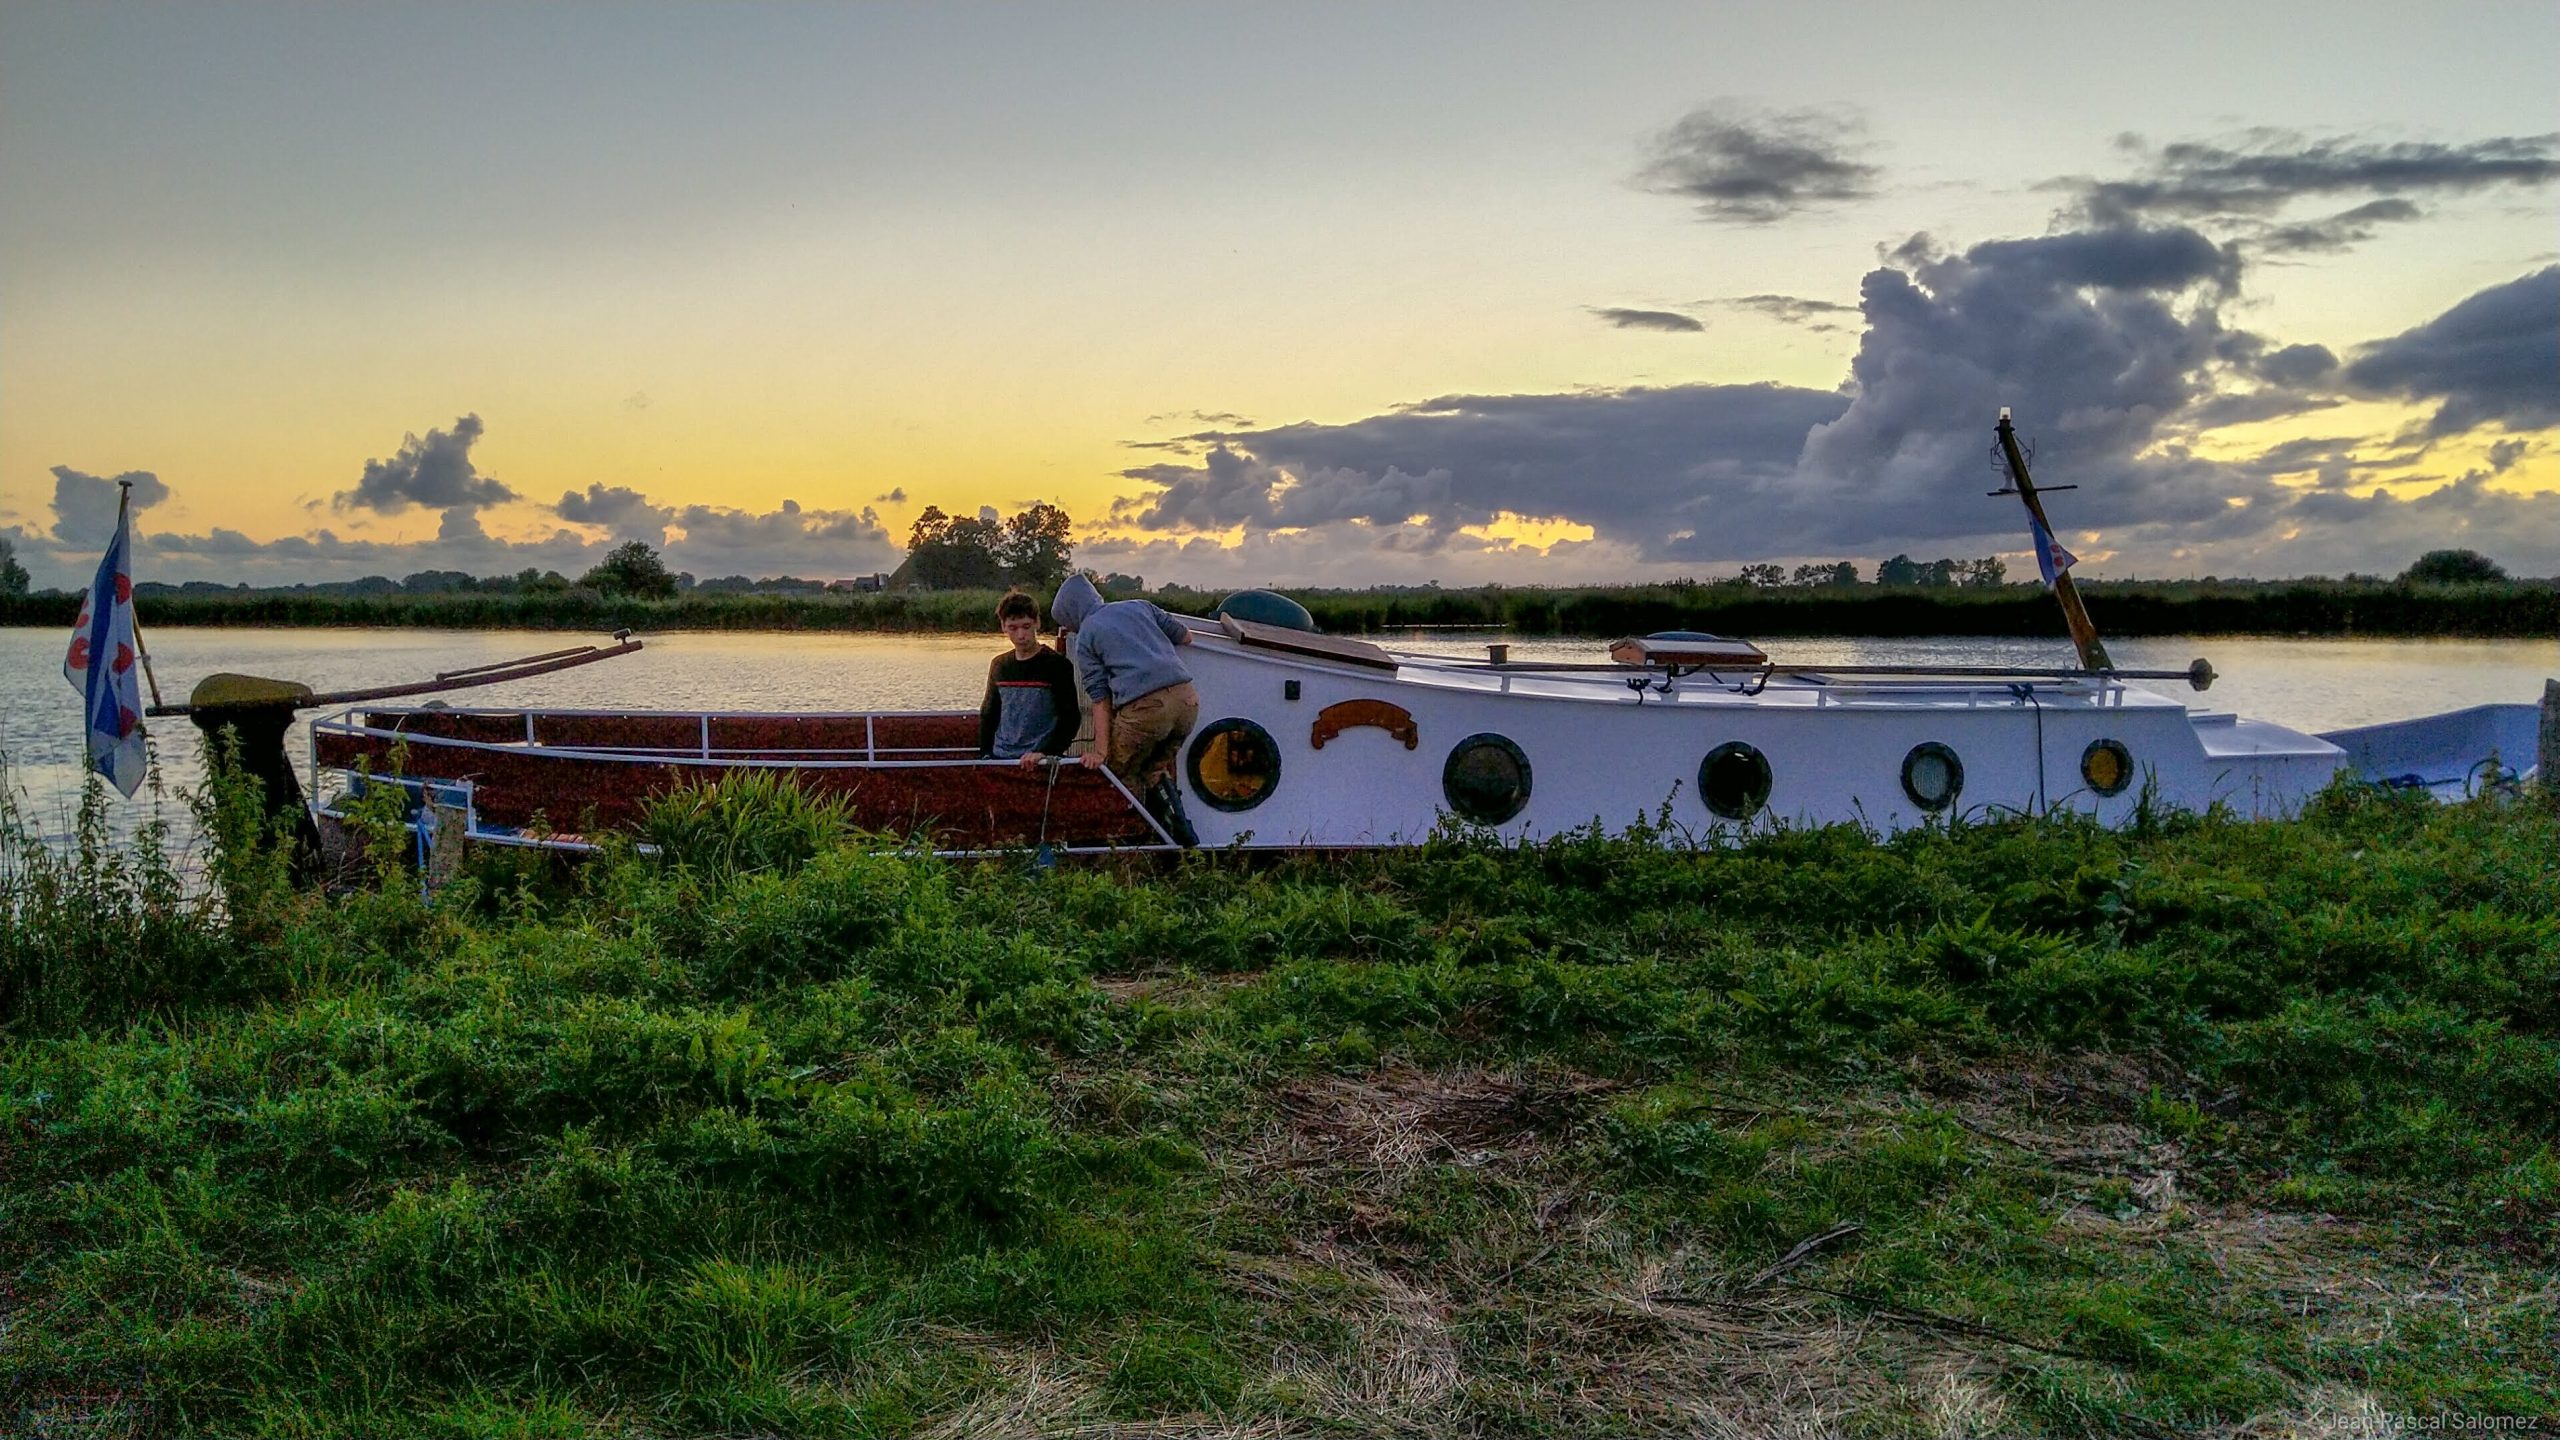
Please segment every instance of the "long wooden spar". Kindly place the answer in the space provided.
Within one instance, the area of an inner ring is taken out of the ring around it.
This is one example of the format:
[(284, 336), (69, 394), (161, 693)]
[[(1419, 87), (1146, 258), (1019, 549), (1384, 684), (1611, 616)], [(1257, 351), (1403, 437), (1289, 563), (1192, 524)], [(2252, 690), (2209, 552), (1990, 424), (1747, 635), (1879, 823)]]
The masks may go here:
[[(595, 645), (443, 673), (430, 680), (294, 696), (286, 702), (296, 709), (360, 703), (501, 683), (549, 674), (642, 650), (642, 641), (622, 637), (614, 645)], [(243, 707), (242, 702), (150, 706), (145, 713), (150, 716), (183, 716)], [(274, 700), (251, 703), (276, 704)]]
[[(2110, 671), (2115, 669), (2068, 571), (2057, 568), (2051, 585), (2085, 670)], [(2020, 497), (2036, 525), (2036, 543), (2041, 547), (2054, 532), (2046, 516), (2015, 433), (2008, 408), (2003, 407), (1994, 431), (2015, 491)]]

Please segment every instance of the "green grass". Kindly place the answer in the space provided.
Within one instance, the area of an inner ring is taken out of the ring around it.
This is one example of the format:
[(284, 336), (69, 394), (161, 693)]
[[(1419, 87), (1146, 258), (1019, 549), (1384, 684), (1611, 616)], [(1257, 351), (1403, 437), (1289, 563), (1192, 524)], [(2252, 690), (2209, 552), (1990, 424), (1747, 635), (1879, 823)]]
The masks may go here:
[(403, 874), (330, 900), (293, 893), (236, 804), (208, 803), (226, 847), (202, 887), (179, 885), (165, 858), (12, 840), (0, 878), (0, 1433), (35, 1435), (841, 1436), (1049, 1432), (1173, 1422), (1244, 1434), (2073, 1434), (2316, 1433), (2391, 1414), (2551, 1416), (2560, 1409), (2560, 822), (2523, 802), (2445, 807), (2341, 788), (2286, 825), (2169, 814), (2126, 834), (2055, 819), (1873, 839), (1849, 828), (1785, 833), (1707, 854), (1588, 836), (1513, 851), (1454, 834), (1423, 850), (1320, 863), (1199, 856), (1162, 872), (951, 865), (886, 853), (794, 795), (733, 788), (680, 798), (654, 819), (669, 852), (613, 854), (575, 873), (492, 859), (429, 904)]

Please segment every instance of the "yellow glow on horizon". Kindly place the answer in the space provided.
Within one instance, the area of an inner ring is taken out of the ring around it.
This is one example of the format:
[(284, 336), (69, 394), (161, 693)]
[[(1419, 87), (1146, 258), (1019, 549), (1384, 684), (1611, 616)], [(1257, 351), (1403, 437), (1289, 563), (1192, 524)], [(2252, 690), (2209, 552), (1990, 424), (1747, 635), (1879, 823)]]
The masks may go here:
[(1561, 542), (1587, 542), (1596, 538), (1596, 530), (1588, 525), (1553, 517), (1526, 517), (1510, 511), (1500, 511), (1488, 524), (1464, 527), (1461, 533), (1487, 540), (1506, 541), (1525, 547), (1543, 551)]

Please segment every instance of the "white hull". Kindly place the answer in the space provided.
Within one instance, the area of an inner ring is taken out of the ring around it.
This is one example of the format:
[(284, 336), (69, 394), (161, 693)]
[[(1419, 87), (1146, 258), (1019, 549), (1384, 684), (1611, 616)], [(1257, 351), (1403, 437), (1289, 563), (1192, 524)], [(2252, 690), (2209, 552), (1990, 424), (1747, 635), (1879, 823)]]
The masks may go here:
[[(1961, 761), (1963, 787), (1944, 815), (2085, 812), (2110, 825), (2127, 822), (2147, 787), (2156, 803), (2199, 810), (2218, 802), (2252, 818), (2291, 815), (2346, 763), (2340, 746), (2285, 727), (2199, 710), (2122, 682), (2077, 678), (1995, 680), (1794, 676), (1781, 671), (1755, 694), (1737, 693), (1758, 676), (1691, 675), (1639, 696), (1622, 673), (1542, 673), (1429, 656), (1399, 655), (1395, 671), (1270, 652), (1203, 628), (1182, 652), (1201, 696), (1200, 731), (1227, 717), (1250, 719), (1269, 734), (1280, 760), (1277, 778), (1249, 810), (1216, 809), (1187, 776), (1186, 803), (1204, 846), (1354, 846), (1414, 843), (1447, 818), (1442, 771), (1454, 745), (1485, 732), (1508, 738), (1530, 764), (1528, 800), (1492, 829), (1508, 839), (1542, 839), (1595, 824), (1613, 832), (1667, 814), (1673, 836), (1731, 834), (1757, 825), (1861, 822), (1889, 834), (1932, 818), (1903, 790), (1902, 767), (1913, 746), (1936, 741)], [(1738, 740), (1765, 755), (1771, 780), (1766, 806), (1742, 822), (1714, 815), (1700, 794), (1699, 765), (1712, 749)], [(1312, 744), (1315, 719), (1329, 704), (1382, 699), (1410, 714), (1416, 744), (1369, 725)], [(2118, 742), (2132, 762), (2133, 780), (2113, 795), (2099, 795), (2081, 778), (2084, 753), (2102, 739)]]

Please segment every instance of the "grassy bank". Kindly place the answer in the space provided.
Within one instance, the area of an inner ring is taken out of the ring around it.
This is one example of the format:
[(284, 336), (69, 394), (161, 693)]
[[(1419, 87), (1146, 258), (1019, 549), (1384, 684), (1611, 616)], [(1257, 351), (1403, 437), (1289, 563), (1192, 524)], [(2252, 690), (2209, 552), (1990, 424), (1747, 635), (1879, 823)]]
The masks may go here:
[(827, 844), (822, 814), (667, 827), (673, 860), (614, 856), (573, 877), (486, 870), (428, 906), (404, 877), (328, 902), (297, 897), (253, 850), (223, 851), (213, 898), (192, 901), (149, 860), (11, 851), (0, 978), (0, 1432), (36, 1435), (754, 1435), (1195, 1434), (2320, 1434), (2387, 1414), (2551, 1416), (2560, 1409), (2560, 870), (2560, 823), (2520, 804), (2448, 807), (2343, 789), (2283, 826), (2173, 815), (2123, 835), (2056, 820), (1871, 840), (1836, 828), (1700, 855), (1587, 837), (1514, 852), (1455, 838), (1416, 853), (1248, 868), (1207, 856), (1160, 874), (949, 866)]
[[(1504, 627), (1520, 633), (1612, 636), (1668, 628), (1694, 628), (1745, 636), (1938, 635), (2061, 637), (2065, 632), (2051, 596), (2034, 584), (1970, 589), (1856, 586), (1833, 589), (1758, 589), (1732, 584), (1666, 584), (1619, 587), (1291, 591), (1329, 632), (1360, 633), (1417, 625)], [(698, 592), (647, 602), (575, 590), (546, 594), (325, 595), (289, 592), (144, 596), (138, 613), (145, 626), (417, 626), (477, 628), (692, 630), (984, 631), (991, 627), (995, 591), (764, 595)], [(2560, 585), (2535, 580), (2443, 585), (2379, 581), (2085, 582), (2082, 588), (2105, 634), (2124, 636), (2227, 633), (2547, 638), (2560, 632)], [(71, 625), (76, 597), (0, 597), (0, 624)], [(1222, 593), (1169, 588), (1151, 597), (1174, 609), (1208, 614)]]

